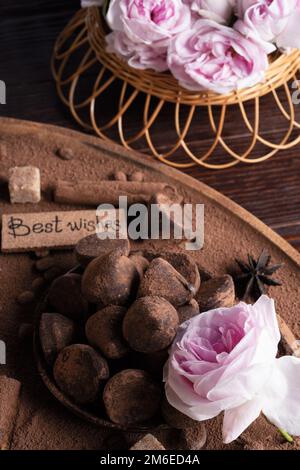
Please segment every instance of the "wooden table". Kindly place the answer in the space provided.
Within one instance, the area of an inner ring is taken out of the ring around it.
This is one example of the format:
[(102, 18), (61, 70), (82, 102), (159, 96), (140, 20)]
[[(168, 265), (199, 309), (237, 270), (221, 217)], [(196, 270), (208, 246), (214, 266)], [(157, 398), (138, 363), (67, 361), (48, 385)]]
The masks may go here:
[[(16, 0), (12, 2), (0, 0), (0, 40), (1, 48), (0, 79), (5, 81), (7, 88), (7, 105), (0, 105), (0, 115), (60, 125), (77, 129), (74, 122), (57, 97), (49, 66), (50, 58), (55, 38), (79, 6), (79, 0)], [(257, 216), (300, 250), (300, 160), (299, 147), (286, 152), (280, 153), (265, 163), (253, 165), (238, 165), (234, 168), (220, 171), (209, 171), (199, 168), (193, 168), (188, 171), (191, 175), (225, 194)], [(275, 133), (279, 133), (283, 124), (279, 122), (270, 103), (267, 129), (264, 134), (267, 138)], [(168, 126), (166, 121), (165, 128), (161, 128), (161, 147), (168, 141)], [(247, 136), (242, 133), (237, 136), (237, 145), (243, 145)], [(201, 148), (201, 142), (195, 136), (194, 146)], [(233, 119), (231, 126), (233, 131), (236, 124)]]

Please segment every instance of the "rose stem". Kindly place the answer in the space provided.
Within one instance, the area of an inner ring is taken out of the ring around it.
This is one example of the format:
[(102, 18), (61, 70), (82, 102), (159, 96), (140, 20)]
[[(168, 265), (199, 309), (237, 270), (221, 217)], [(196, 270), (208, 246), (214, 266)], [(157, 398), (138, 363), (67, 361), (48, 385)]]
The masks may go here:
[(293, 443), (294, 442), (293, 437), (288, 434), (285, 430), (278, 428), (278, 430), (281, 434), (286, 440), (287, 441), (290, 443)]

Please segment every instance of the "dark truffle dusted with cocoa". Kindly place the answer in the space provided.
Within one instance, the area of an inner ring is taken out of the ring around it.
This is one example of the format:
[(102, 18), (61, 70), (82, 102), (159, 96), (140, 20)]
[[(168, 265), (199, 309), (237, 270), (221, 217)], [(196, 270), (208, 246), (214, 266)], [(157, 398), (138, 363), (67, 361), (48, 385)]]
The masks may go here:
[(188, 320), (189, 320), (200, 313), (198, 302), (194, 299), (193, 298), (190, 302), (182, 306), (178, 307), (177, 306), (177, 311), (179, 319), (179, 324), (181, 324)]
[(105, 387), (103, 395), (103, 399), (107, 414), (113, 422), (124, 426), (128, 426), (145, 422), (154, 417), (159, 410), (161, 399), (161, 391), (160, 387), (152, 378), (148, 373), (142, 370), (134, 369), (127, 369), (118, 373), (109, 380)]
[(129, 348), (122, 335), (122, 323), (127, 310), (123, 307), (119, 306), (107, 306), (90, 317), (86, 324), (85, 330), (87, 339), (90, 344), (101, 351), (103, 355), (110, 359), (119, 359), (125, 356), (128, 352)]
[(93, 260), (87, 267), (83, 275), (82, 282), (82, 290), (83, 294), (88, 301), (92, 303), (97, 303), (101, 302), (104, 305), (127, 305), (136, 293), (139, 280), (139, 275), (133, 262), (127, 257), (121, 254), (116, 250)]
[(202, 284), (197, 294), (196, 299), (199, 305), (200, 312), (204, 312), (213, 309), (223, 307), (232, 307), (235, 302), (235, 288), (233, 280), (230, 275), (226, 275), (214, 278), (209, 280)]
[(160, 256), (171, 264), (188, 282), (188, 283), (194, 287), (195, 293), (198, 291), (201, 283), (201, 278), (200, 271), (198, 267), (196, 262), (193, 260), (191, 256), (184, 252), (178, 252), (180, 253), (172, 252), (166, 252), (160, 255)]
[(168, 401), (166, 397), (163, 397), (161, 405), (161, 409), (162, 415), (166, 423), (173, 428), (182, 430), (180, 429), (194, 428), (198, 426), (199, 422), (192, 419), (178, 410), (173, 407)]
[(197, 426), (187, 428), (182, 430), (179, 443), (179, 448), (183, 450), (189, 450), (196, 451), (200, 450), (205, 446), (207, 439), (207, 433), (205, 423), (201, 422), (197, 422)]
[(53, 364), (59, 352), (66, 347), (74, 342), (75, 338), (75, 325), (73, 321), (66, 317), (55, 313), (43, 313), (40, 320), (39, 329), (39, 334), (41, 346), (46, 360), (49, 365)]
[(172, 342), (176, 334), (179, 324), (178, 314), (175, 308), (165, 299), (157, 296), (148, 296), (137, 299), (132, 305), (126, 314), (123, 323), (123, 333), (124, 337), (134, 351), (146, 353), (153, 353), (167, 348)]
[(88, 236), (81, 239), (77, 244), (75, 248), (75, 253), (77, 260), (82, 266), (86, 266), (94, 259), (104, 255), (112, 251), (117, 250), (123, 255), (128, 256), (130, 251), (130, 244), (128, 239), (100, 239), (97, 234), (93, 234)]
[(139, 274), (141, 280), (143, 277), (145, 272), (149, 266), (150, 263), (149, 262), (146, 258), (141, 255), (137, 254), (131, 254), (129, 257), (129, 258), (134, 264)]
[(82, 404), (92, 403), (100, 399), (100, 391), (101, 385), (109, 378), (109, 370), (106, 360), (96, 351), (90, 346), (82, 344), (74, 344), (63, 349), (59, 354), (55, 362), (53, 372), (56, 383), (62, 392), (69, 396), (75, 403)]
[(165, 299), (176, 307), (185, 304), (191, 300), (196, 293), (194, 286), (187, 281), (172, 265), (165, 260), (159, 257), (154, 259), (150, 264), (140, 284), (138, 292), (138, 297), (153, 296), (158, 296)]
[(81, 275), (74, 273), (70, 273), (59, 277), (53, 281), (49, 290), (48, 298), (50, 303), (56, 312), (68, 317), (75, 321), (83, 321), (88, 311), (88, 303), (81, 293), (81, 285), (82, 279)]

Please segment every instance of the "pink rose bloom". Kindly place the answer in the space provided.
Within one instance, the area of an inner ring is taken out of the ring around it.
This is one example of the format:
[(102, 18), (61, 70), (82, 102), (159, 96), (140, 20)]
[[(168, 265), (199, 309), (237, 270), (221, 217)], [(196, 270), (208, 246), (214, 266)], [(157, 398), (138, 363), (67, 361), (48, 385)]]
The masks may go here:
[(264, 79), (264, 73), (268, 66), (268, 57), (260, 45), (244, 37), (239, 33), (231, 28), (221, 25), (209, 20), (199, 20), (188, 30), (178, 35), (170, 45), (168, 53), (168, 64), (172, 73), (179, 81), (182, 86), (188, 89), (196, 91), (204, 89), (208, 89), (218, 93), (227, 93), (237, 89), (253, 86)]
[[(239, 19), (233, 27), (246, 36), (265, 43), (274, 43), (280, 48), (300, 48), (300, 36), (299, 32), (300, 18), (300, 0), (237, 0), (236, 5), (236, 11)], [(275, 47), (269, 44), (269, 48), (268, 53), (275, 49)]]
[(200, 421), (214, 418), (224, 410), (223, 437), (225, 443), (232, 442), (263, 412), (269, 421), (292, 435), (300, 435), (300, 359), (290, 356), (276, 358), (280, 334), (273, 300), (263, 295), (253, 306), (241, 303), (232, 308), (221, 308), (203, 313), (184, 323), (181, 327), (170, 351), (170, 356), (165, 368), (165, 387), (167, 398), (171, 405), (193, 419)]
[(162, 71), (167, 70), (167, 65), (166, 61), (167, 53), (167, 49), (172, 38), (182, 31), (189, 29), (191, 24), (191, 14), (188, 6), (183, 4), (182, 0), (111, 0), (108, 12), (106, 18), (109, 25), (112, 30), (111, 34), (107, 36), (108, 51), (113, 52), (126, 59), (131, 66), (142, 69), (152, 68), (157, 71)]
[(219, 23), (224, 24), (228, 24), (233, 14), (233, 7), (236, 0), (187, 0), (183, 1), (190, 6), (191, 10), (199, 15), (203, 18), (210, 19)]

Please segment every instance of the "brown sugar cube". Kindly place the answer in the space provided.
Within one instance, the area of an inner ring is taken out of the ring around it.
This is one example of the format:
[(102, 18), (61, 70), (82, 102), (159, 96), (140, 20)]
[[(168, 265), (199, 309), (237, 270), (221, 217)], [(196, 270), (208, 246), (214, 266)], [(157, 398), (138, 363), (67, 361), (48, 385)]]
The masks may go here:
[(164, 446), (151, 434), (146, 434), (143, 438), (134, 444), (130, 449), (130, 450), (135, 451), (147, 451), (147, 450), (151, 451), (158, 450), (156, 451), (162, 450), (166, 450)]
[(123, 307), (119, 306), (107, 306), (90, 317), (87, 322), (85, 329), (87, 339), (90, 344), (101, 351), (103, 355), (110, 359), (119, 359), (123, 357), (128, 353), (129, 349), (122, 335), (122, 323), (127, 310)]
[(161, 407), (162, 415), (167, 424), (173, 428), (182, 430), (183, 429), (198, 427), (199, 422), (194, 420), (182, 413), (171, 405), (168, 401), (166, 397), (163, 398)]
[(26, 167), (14, 167), (10, 169), (9, 174), (9, 189), (10, 199), (11, 203), (38, 203), (41, 198), (40, 171), (39, 168), (28, 166)]
[(159, 385), (153, 380), (149, 374), (144, 371), (136, 369), (127, 369), (118, 373), (109, 380), (104, 389), (103, 398), (106, 411), (110, 419), (115, 423), (128, 426), (144, 422), (151, 419), (159, 410), (161, 398), (161, 391)]
[(146, 258), (140, 255), (134, 254), (133, 254), (129, 256), (129, 258), (134, 264), (139, 274), (140, 280), (143, 278), (145, 272), (149, 266), (150, 263), (149, 262)]
[(194, 299), (193, 298), (190, 302), (182, 306), (177, 308), (177, 311), (179, 319), (179, 324), (181, 324), (188, 320), (189, 320), (200, 313), (198, 302)]
[(39, 325), (39, 334), (41, 346), (46, 360), (49, 365), (53, 364), (57, 356), (60, 351), (74, 342), (75, 338), (75, 325), (73, 321), (68, 318), (56, 313), (43, 313)]
[(117, 250), (100, 257), (94, 259), (86, 268), (82, 278), (82, 290), (83, 294), (88, 301), (96, 304), (100, 302), (104, 305), (126, 305), (133, 299), (138, 285), (139, 278), (138, 273), (133, 262), (128, 257), (121, 255)]
[(124, 337), (134, 351), (146, 353), (153, 353), (167, 348), (173, 340), (176, 334), (179, 324), (178, 314), (175, 308), (166, 300), (160, 297), (155, 296), (138, 298), (129, 309), (125, 316), (123, 323), (123, 333)]
[(101, 240), (96, 233), (83, 238), (78, 242), (75, 248), (75, 254), (78, 262), (85, 268), (91, 261), (100, 256), (102, 256), (110, 252), (115, 250), (119, 250), (120, 254), (127, 256), (129, 255), (130, 248), (130, 244), (128, 239), (105, 239)]
[(176, 307), (187, 303), (193, 298), (196, 292), (194, 286), (187, 281), (169, 262), (159, 257), (153, 260), (146, 271), (138, 289), (138, 297), (153, 296), (158, 296), (165, 299)]
[(196, 299), (199, 305), (200, 312), (204, 312), (213, 309), (223, 307), (232, 307), (235, 302), (235, 289), (233, 280), (230, 275), (224, 275), (224, 276), (213, 278), (207, 281), (201, 285), (199, 290), (196, 296)]
[(83, 321), (88, 311), (88, 303), (81, 293), (81, 285), (82, 279), (81, 275), (74, 273), (62, 275), (54, 280), (50, 287), (48, 296), (50, 304), (54, 307), (57, 312), (70, 318), (75, 321)]
[(82, 344), (73, 344), (63, 349), (59, 354), (55, 362), (53, 372), (55, 381), (62, 392), (67, 395), (77, 403), (81, 404), (92, 403), (100, 399), (100, 386), (109, 378), (109, 370), (106, 360), (96, 351), (90, 346)]

